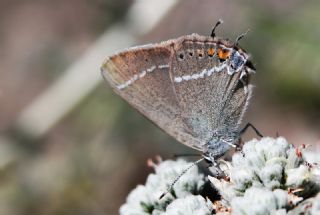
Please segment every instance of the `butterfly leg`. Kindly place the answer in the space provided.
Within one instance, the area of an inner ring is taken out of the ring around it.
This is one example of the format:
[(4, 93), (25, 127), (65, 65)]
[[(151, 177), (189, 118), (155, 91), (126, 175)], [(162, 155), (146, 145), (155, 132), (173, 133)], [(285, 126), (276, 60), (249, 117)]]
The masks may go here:
[(262, 137), (264, 136), (259, 132), (257, 128), (254, 127), (251, 123), (247, 123), (245, 127), (240, 131), (240, 136), (241, 136), (246, 132), (249, 127), (250, 127), (254, 130), (257, 135), (257, 136)]
[(251, 123), (247, 123), (245, 127), (244, 128), (240, 130), (239, 134), (239, 138), (240, 137), (238, 141), (235, 145), (236, 145), (236, 151), (238, 151), (242, 153), (244, 155), (242, 151), (242, 149), (244, 142), (242, 140), (241, 136), (246, 132), (249, 127), (251, 127), (259, 137), (263, 137), (263, 135), (259, 132), (257, 128), (254, 127)]
[(212, 162), (214, 163), (209, 164), (208, 168), (211, 173), (212, 173), (214, 177), (219, 179), (224, 178), (228, 177), (227, 176), (225, 172), (221, 167), (219, 163), (216, 161)]
[(222, 169), (220, 168), (220, 164), (216, 161), (215, 157), (210, 153), (204, 153), (203, 156), (204, 160), (208, 163), (208, 168), (213, 175), (217, 178), (222, 178), (226, 177), (226, 175)]
[(239, 141), (235, 144), (236, 146), (235, 150), (238, 152), (241, 152), (242, 154), (242, 148), (244, 144), (244, 142), (241, 137), (237, 140)]

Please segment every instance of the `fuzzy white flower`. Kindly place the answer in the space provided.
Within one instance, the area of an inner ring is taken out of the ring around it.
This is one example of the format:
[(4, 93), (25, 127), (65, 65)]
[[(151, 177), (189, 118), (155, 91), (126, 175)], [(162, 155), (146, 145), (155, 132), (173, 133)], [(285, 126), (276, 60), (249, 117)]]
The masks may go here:
[(312, 207), (313, 206), (310, 210), (311, 214), (314, 215), (320, 214), (320, 194), (318, 194), (314, 199), (312, 203), (313, 203)]
[(268, 214), (283, 213), (284, 208), (287, 204), (287, 192), (283, 190), (278, 189), (273, 191), (271, 191), (265, 188), (260, 188), (252, 187), (245, 191), (244, 197), (236, 197), (232, 199), (231, 204), (233, 210), (233, 214), (237, 215), (256, 214)]
[(172, 161), (168, 161), (160, 162), (158, 165), (154, 164), (155, 173), (149, 175), (144, 186), (139, 184), (129, 195), (125, 204), (121, 206), (120, 210), (120, 214), (126, 215), (127, 214), (151, 214), (155, 215), (160, 214), (166, 211), (167, 206), (171, 203), (177, 198), (183, 198), (189, 195), (198, 194), (204, 184), (204, 175), (199, 173), (197, 165), (192, 168), (184, 174), (174, 186), (171, 192), (167, 194), (161, 199), (158, 198), (166, 191), (170, 185), (185, 169), (189, 167), (192, 163), (182, 160)]
[[(301, 213), (313, 215), (320, 214), (320, 194), (316, 195), (320, 190), (320, 170), (319, 166), (310, 164), (305, 159), (309, 156), (304, 153), (304, 146), (296, 148), (281, 137), (275, 139), (269, 137), (259, 140), (254, 139), (245, 144), (242, 151), (234, 154), (231, 162), (225, 161), (220, 163), (220, 167), (228, 177), (223, 179), (219, 179), (209, 176), (208, 178), (212, 186), (221, 194), (221, 199), (212, 203), (200, 195), (204, 184), (206, 181), (203, 174), (199, 173), (197, 165), (190, 169), (181, 177), (173, 187), (171, 191), (160, 200), (160, 195), (167, 190), (171, 183), (185, 170), (193, 164), (182, 160), (161, 162), (158, 164), (151, 163), (156, 172), (147, 177), (146, 184), (137, 186), (129, 195), (126, 202), (120, 209), (120, 214), (162, 215), (189, 214), (210, 214), (214, 212), (221, 215), (237, 214), (251, 214), (249, 215), (268, 214), (284, 215), (287, 214), (301, 214)], [(218, 171), (213, 167), (209, 169), (214, 173)]]
[(292, 169), (287, 170), (287, 176), (286, 185), (289, 186), (296, 188), (297, 188), (302, 185), (304, 181), (310, 177), (310, 172), (308, 169), (308, 167), (301, 165), (300, 167)]
[(237, 153), (233, 155), (231, 164), (229, 162), (230, 181), (220, 180), (209, 177), (209, 179), (213, 185), (219, 192), (223, 199), (232, 206), (233, 213), (238, 214), (263, 214), (286, 213), (286, 209), (291, 208), (298, 204), (306, 198), (311, 197), (320, 190), (320, 186), (319, 167), (315, 166), (310, 167), (306, 163), (303, 152), (304, 147), (300, 148), (296, 148), (281, 137), (275, 139), (270, 137), (263, 138), (259, 141), (255, 139), (246, 143), (243, 148), (242, 152)]
[[(139, 185), (128, 195), (127, 199), (127, 203), (120, 207), (120, 214), (130, 214), (134, 215), (135, 214), (142, 214), (140, 215), (146, 214), (150, 214), (149, 212), (154, 209), (152, 208), (151, 208), (153, 204), (152, 200), (149, 197), (149, 190), (147, 190), (145, 186)], [(150, 209), (148, 209), (148, 206), (150, 206)]]
[(190, 195), (183, 198), (175, 200), (167, 207), (166, 212), (162, 215), (195, 215), (193, 214), (202, 215), (209, 215), (211, 214), (211, 210), (208, 206), (207, 202), (206, 201), (202, 196), (198, 195), (194, 196), (195, 195)]
[(299, 204), (299, 205), (292, 210), (288, 212), (288, 215), (304, 214), (309, 215), (316, 215), (320, 214), (320, 194), (319, 194), (315, 197), (307, 199)]

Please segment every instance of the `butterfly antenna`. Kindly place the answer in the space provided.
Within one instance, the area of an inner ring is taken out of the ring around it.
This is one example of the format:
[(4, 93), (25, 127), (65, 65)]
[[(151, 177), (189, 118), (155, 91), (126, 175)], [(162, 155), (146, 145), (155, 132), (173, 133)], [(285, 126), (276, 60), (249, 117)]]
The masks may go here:
[(223, 23), (223, 20), (221, 19), (219, 19), (213, 28), (211, 33), (211, 37), (214, 38), (215, 38), (216, 34), (215, 33), (216, 28), (221, 24)]
[(238, 45), (239, 41), (245, 36), (247, 35), (247, 33), (251, 30), (249, 29), (244, 33), (240, 34), (236, 39), (235, 45)]
[(193, 163), (181, 172), (170, 185), (166, 191), (167, 192), (162, 193), (160, 197), (158, 198), (161, 199), (170, 192), (172, 192), (170, 191), (174, 188), (173, 187), (180, 178), (190, 169), (205, 159), (203, 158), (202, 158), (198, 160)]

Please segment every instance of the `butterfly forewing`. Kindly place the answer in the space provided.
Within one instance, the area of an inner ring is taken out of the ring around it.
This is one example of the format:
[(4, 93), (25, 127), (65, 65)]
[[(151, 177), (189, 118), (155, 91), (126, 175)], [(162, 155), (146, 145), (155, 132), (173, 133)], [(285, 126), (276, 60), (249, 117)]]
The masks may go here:
[(119, 95), (154, 123), (169, 134), (179, 141), (187, 145), (196, 149), (201, 150), (199, 141), (191, 135), (181, 119), (181, 110), (177, 101), (176, 93), (172, 81), (171, 66), (172, 42), (169, 42), (156, 45), (139, 47), (122, 52), (107, 59), (102, 67), (102, 73), (105, 79), (108, 81), (115, 91)]

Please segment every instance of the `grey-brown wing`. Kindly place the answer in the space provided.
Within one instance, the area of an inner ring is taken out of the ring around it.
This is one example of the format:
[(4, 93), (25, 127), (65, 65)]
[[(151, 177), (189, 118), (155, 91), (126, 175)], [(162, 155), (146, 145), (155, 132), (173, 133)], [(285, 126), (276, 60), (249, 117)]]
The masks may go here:
[(240, 72), (232, 74), (228, 73), (228, 61), (220, 62), (216, 54), (212, 54), (217, 51), (217, 42), (210, 41), (205, 37), (197, 35), (190, 35), (175, 45), (175, 53), (173, 57), (173, 76), (174, 86), (177, 94), (183, 121), (189, 129), (191, 134), (201, 141), (204, 144), (208, 143), (212, 138), (214, 131), (221, 130), (227, 127), (232, 130), (237, 130), (246, 103), (248, 99), (248, 95), (242, 90), (234, 90), (239, 82)]
[(242, 79), (240, 81), (240, 74), (237, 74), (238, 81), (234, 83), (232, 87), (229, 90), (229, 95), (225, 100), (224, 105), (222, 109), (220, 114), (220, 118), (221, 124), (230, 130), (237, 130), (241, 123), (244, 114), (246, 110), (250, 100), (252, 92), (252, 87), (249, 83)]
[(107, 59), (102, 67), (102, 74), (107, 81), (111, 85), (115, 92), (162, 129), (180, 142), (196, 149), (201, 150), (199, 141), (188, 132), (181, 118), (180, 106), (177, 102), (176, 95), (172, 82), (171, 71), (171, 61), (172, 51), (171, 42), (163, 43), (162, 44), (138, 47), (122, 52)]

